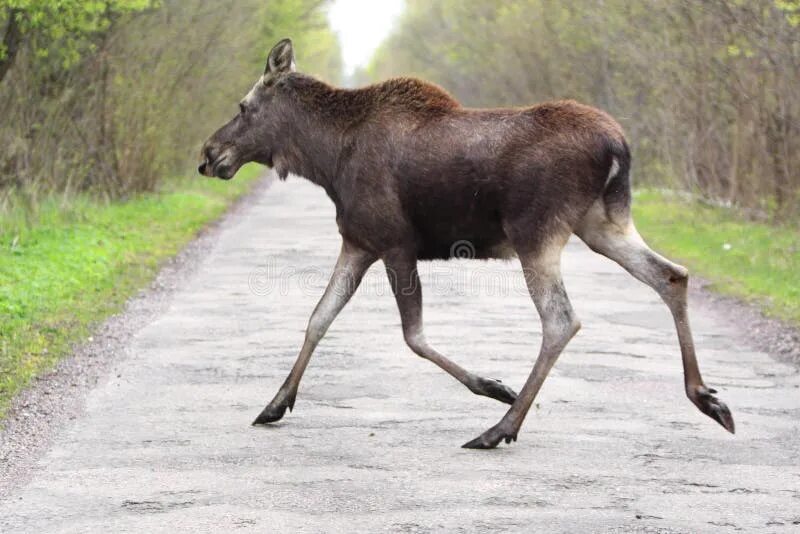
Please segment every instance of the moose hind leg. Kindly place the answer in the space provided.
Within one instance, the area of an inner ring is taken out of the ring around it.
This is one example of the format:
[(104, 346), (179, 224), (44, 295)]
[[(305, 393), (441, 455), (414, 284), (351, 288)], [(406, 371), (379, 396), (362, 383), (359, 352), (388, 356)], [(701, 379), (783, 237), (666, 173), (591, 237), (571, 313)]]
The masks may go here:
[(685, 391), (689, 399), (704, 413), (716, 421), (731, 433), (735, 433), (735, 425), (729, 408), (713, 394), (717, 393), (703, 383), (697, 360), (689, 322), (687, 301), (688, 273), (687, 269), (670, 261), (650, 249), (643, 240), (630, 219), (622, 223), (609, 221), (600, 210), (592, 212), (577, 233), (591, 249), (614, 260), (636, 278), (656, 290), (671, 311), (678, 335), (684, 372)]
[(563, 284), (560, 273), (560, 258), (561, 248), (559, 247), (556, 254), (552, 249), (549, 255), (520, 255), (527, 286), (541, 318), (543, 334), (540, 351), (532, 371), (529, 376), (518, 397), (501, 421), (478, 437), (463, 445), (464, 448), (486, 449), (495, 448), (503, 439), (507, 443), (516, 441), (518, 433), (529, 409), (551, 369), (564, 348), (580, 328), (580, 323), (575, 315)]

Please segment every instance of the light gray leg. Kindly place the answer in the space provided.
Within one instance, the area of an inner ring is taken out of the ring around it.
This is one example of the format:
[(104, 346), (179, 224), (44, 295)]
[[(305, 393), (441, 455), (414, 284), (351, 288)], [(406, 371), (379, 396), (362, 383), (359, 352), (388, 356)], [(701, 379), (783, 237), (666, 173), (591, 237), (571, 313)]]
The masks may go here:
[(357, 289), (365, 273), (375, 260), (371, 255), (349, 244), (344, 242), (333, 273), (324, 294), (310, 317), (303, 346), (297, 359), (289, 375), (273, 399), (255, 420), (252, 425), (264, 424), (276, 421), (282, 418), (287, 408), (291, 411), (293, 408), (299, 384), (315, 348), (326, 332), (333, 321)]
[(514, 403), (499, 423), (492, 427), (477, 438), (463, 445), (464, 448), (486, 449), (495, 448), (503, 439), (508, 443), (516, 439), (520, 428), (530, 408), (544, 381), (563, 349), (581, 326), (573, 311), (562, 282), (560, 272), (560, 260), (563, 243), (536, 254), (521, 254), (520, 258), (529, 292), (539, 313), (542, 323), (543, 335), (540, 351), (532, 371)]
[(384, 260), (391, 286), (394, 292), (400, 313), (405, 341), (416, 354), (432, 362), (462, 383), (475, 394), (485, 396), (510, 404), (516, 399), (516, 393), (499, 381), (482, 377), (469, 372), (434, 349), (428, 343), (423, 332), (422, 309), (422, 292), (416, 266), (416, 256), (410, 252), (402, 251), (387, 256)]
[(684, 374), (685, 390), (688, 397), (701, 411), (716, 421), (731, 433), (735, 433), (735, 425), (730, 411), (726, 405), (714, 396), (715, 390), (705, 386), (698, 366), (688, 315), (687, 291), (688, 285), (688, 273), (687, 269), (668, 260), (649, 248), (638, 233), (632, 221), (628, 220), (623, 227), (601, 219), (583, 225), (578, 234), (593, 250), (614, 260), (636, 278), (653, 288), (661, 297), (671, 311), (677, 331), (681, 351)]

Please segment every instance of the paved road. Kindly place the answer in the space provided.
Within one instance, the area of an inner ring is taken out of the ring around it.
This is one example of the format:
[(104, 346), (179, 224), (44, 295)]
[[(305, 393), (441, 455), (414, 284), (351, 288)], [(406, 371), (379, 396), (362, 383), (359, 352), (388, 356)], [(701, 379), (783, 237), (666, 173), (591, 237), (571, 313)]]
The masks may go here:
[[(677, 341), (666, 309), (648, 289), (632, 282), (617, 266), (572, 242), (564, 258), (566, 283), (584, 327), (556, 365), (516, 444), (485, 452), (458, 448), (497, 421), (506, 406), (472, 394), (431, 364), (416, 357), (403, 345), (398, 316), (380, 265), (375, 266), (354, 299), (322, 342), (303, 382), (294, 413), (270, 428), (248, 426), (284, 379), (302, 342), (304, 326), (339, 250), (332, 209), (322, 191), (298, 179), (273, 185), (248, 209), (227, 221), (215, 248), (175, 296), (169, 309), (135, 336), (130, 352), (89, 395), (84, 412), (40, 461), (30, 481), (0, 504), (0, 532), (281, 532), (598, 531), (715, 532), (731, 530), (797, 531), (800, 517), (800, 378), (795, 370), (741, 344), (741, 333), (700, 307), (694, 310), (694, 325), (704, 376), (733, 410), (739, 434), (732, 436), (700, 413), (683, 396)], [(466, 367), (520, 388), (538, 347), (539, 324), (514, 262), (459, 262), (427, 264), (422, 270), (428, 337), (438, 348)]]

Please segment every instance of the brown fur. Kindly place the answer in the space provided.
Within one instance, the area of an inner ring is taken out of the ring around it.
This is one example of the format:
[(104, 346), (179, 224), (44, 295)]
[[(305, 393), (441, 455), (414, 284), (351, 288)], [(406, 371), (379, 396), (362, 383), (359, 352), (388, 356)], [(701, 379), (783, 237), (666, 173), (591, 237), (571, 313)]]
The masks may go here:
[[(441, 367), (475, 393), (514, 404), (501, 422), (465, 446), (484, 449), (515, 438), (523, 419), (556, 358), (580, 325), (571, 307), (560, 276), (560, 251), (574, 232), (594, 249), (618, 262), (632, 274), (655, 289), (670, 307), (676, 322), (682, 352), (687, 396), (702, 410), (733, 432), (733, 421), (728, 410), (702, 382), (686, 317), (686, 270), (651, 251), (637, 234), (630, 218), (630, 153), (620, 125), (605, 112), (570, 100), (550, 102), (526, 108), (465, 109), (443, 89), (418, 79), (400, 78), (359, 89), (338, 89), (293, 70), (291, 42), (284, 40), (272, 50), (265, 74), (242, 103), (242, 112), (212, 136), (204, 148), (200, 173), (230, 179), (244, 162), (256, 161), (273, 166), (282, 178), (293, 172), (323, 187), (336, 206), (336, 221), (343, 239), (342, 251), (329, 285), (309, 323), (305, 343), (288, 379), (255, 423), (273, 422), (293, 407), (299, 381), (315, 347), (338, 312), (354, 292), (366, 269), (379, 258), (384, 262), (399, 306), (405, 339), (414, 352)], [(519, 256), (531, 296), (544, 323), (542, 346), (534, 370), (519, 395), (500, 383), (469, 373), (428, 345), (422, 332), (422, 298), (416, 268), (417, 260), (462, 258), (465, 242), (470, 256), (477, 258)]]
[(465, 109), (439, 87), (416, 79), (399, 78), (358, 90), (337, 89), (302, 74), (291, 73), (277, 85), (275, 100), (286, 101), (290, 119), (283, 123), (281, 149), (273, 153), (273, 161), (280, 175), (297, 172), (325, 188), (337, 207), (337, 221), (344, 237), (381, 257), (383, 248), (413, 243), (420, 259), (448, 258), (453, 242), (467, 240), (474, 245), (477, 258), (494, 257), (493, 250), (502, 250), (509, 241), (517, 248), (535, 249), (552, 224), (562, 224), (571, 230), (604, 188), (613, 156), (628, 161), (627, 149), (620, 126), (605, 113), (573, 101), (553, 102), (527, 108), (505, 109)]

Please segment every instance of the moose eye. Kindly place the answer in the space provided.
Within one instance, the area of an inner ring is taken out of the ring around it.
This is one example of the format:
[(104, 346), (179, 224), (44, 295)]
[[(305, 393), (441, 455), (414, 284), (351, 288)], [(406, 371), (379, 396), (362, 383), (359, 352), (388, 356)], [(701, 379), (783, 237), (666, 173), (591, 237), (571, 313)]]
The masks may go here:
[(240, 112), (242, 115), (246, 114), (247, 109), (245, 105), (243, 105), (245, 104), (240, 102), (239, 105)]

